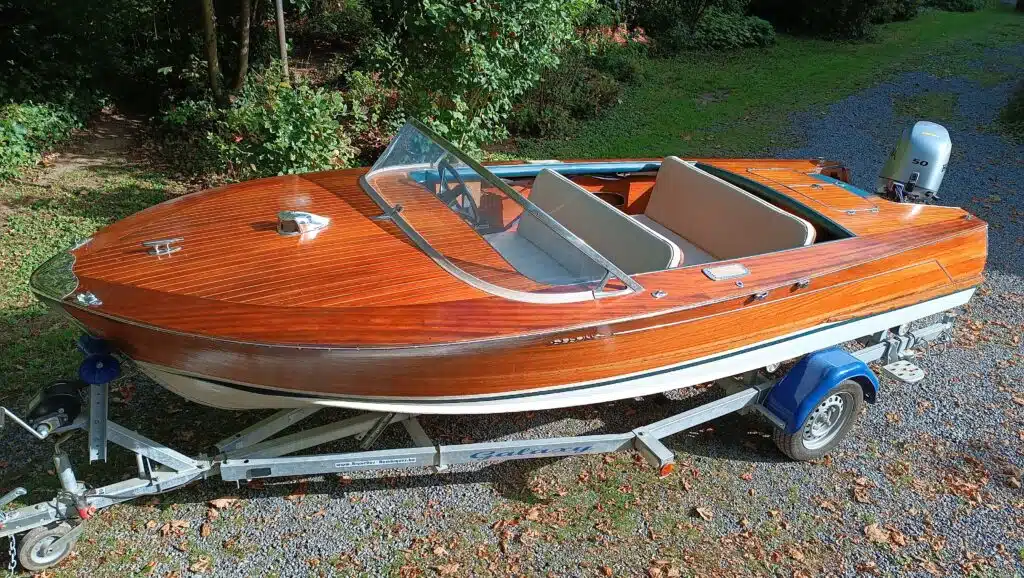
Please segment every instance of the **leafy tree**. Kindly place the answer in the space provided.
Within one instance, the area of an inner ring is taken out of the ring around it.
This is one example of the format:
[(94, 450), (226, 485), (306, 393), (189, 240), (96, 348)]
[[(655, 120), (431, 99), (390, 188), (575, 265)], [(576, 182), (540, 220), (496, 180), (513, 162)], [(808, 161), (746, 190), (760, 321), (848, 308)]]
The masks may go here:
[[(594, 5), (593, 0), (424, 0), (406, 8), (391, 35), (380, 40), (375, 51), (376, 67), (399, 85), (405, 112), (423, 119), (441, 133), (467, 146), (503, 136), (505, 131), (503, 124), (516, 100), (538, 81), (542, 72), (557, 65), (559, 61), (557, 51), (573, 37), (575, 23), (583, 12)], [(393, 14), (397, 9), (393, 2), (388, 8)]]

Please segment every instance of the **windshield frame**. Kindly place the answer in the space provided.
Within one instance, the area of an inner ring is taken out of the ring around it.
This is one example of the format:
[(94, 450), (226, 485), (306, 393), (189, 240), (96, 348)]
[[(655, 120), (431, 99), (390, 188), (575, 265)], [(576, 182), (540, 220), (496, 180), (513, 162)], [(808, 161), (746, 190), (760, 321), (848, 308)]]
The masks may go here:
[[(486, 182), (520, 205), (527, 212), (545, 225), (585, 256), (605, 270), (606, 274), (596, 288), (581, 291), (550, 293), (538, 293), (513, 289), (493, 284), (467, 272), (455, 264), (432, 246), (402, 215), (401, 205), (392, 206), (370, 183), (370, 179), (377, 174), (394, 170), (400, 167), (372, 168), (359, 178), (360, 186), (382, 208), (383, 214), (373, 219), (393, 221), (422, 250), (443, 268), (466, 283), (493, 294), (513, 300), (536, 303), (562, 303), (583, 301), (644, 291), (643, 286), (555, 219), (538, 207), (452, 143), (416, 119), (410, 119), (407, 124), (431, 140), (445, 151), (464, 163)], [(608, 291), (604, 288), (613, 277), (625, 284), (625, 289)], [(397, 134), (374, 164), (387, 157), (399, 140)], [(408, 167), (433, 166), (437, 161), (430, 164), (419, 163)]]

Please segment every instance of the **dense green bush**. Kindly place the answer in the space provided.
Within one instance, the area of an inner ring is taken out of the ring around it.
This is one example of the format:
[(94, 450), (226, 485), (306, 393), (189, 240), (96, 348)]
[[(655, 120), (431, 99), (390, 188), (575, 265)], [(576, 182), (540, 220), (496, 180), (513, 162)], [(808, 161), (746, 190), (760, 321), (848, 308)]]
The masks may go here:
[(293, 26), (293, 41), (309, 41), (320, 45), (343, 50), (353, 50), (359, 47), (364, 40), (377, 32), (370, 9), (361, 0), (337, 0), (322, 4), (313, 9)]
[(661, 43), (667, 51), (673, 53), (685, 50), (728, 50), (746, 47), (769, 46), (775, 42), (775, 32), (771, 24), (759, 17), (727, 12), (717, 9), (707, 11), (692, 31), (688, 26), (680, 24), (669, 30), (663, 37)]
[(20, 169), (37, 161), (41, 154), (67, 139), (78, 123), (74, 114), (56, 105), (38, 105), (30, 103), (10, 104), (0, 108), (0, 180), (16, 177), (20, 174)]
[(756, 14), (770, 21), (775, 27), (790, 33), (837, 40), (860, 39), (868, 37), (872, 29), (872, 19), (878, 11), (878, 7), (884, 0), (754, 0), (749, 7)]
[(342, 125), (350, 112), (340, 93), (312, 87), (304, 82), (291, 86), (280, 82), (280, 70), (275, 67), (262, 74), (251, 75), (242, 91), (227, 109), (219, 109), (210, 100), (191, 100), (180, 103), (165, 115), (164, 121), (170, 130), (171, 144), (184, 154), (175, 155), (182, 167), (190, 172), (221, 174), (234, 179), (245, 179), (280, 174), (296, 173), (350, 166), (357, 153)]
[(871, 15), (871, 22), (878, 24), (896, 21), (903, 21), (910, 20), (916, 17), (919, 11), (921, 4), (921, 0), (881, 0), (876, 6), (874, 11)]
[(550, 137), (564, 134), (572, 130), (577, 122), (595, 117), (599, 112), (617, 103), (621, 92), (622, 83), (634, 82), (640, 79), (646, 47), (634, 44), (601, 43), (576, 45), (564, 51), (559, 66), (544, 73), (537, 85), (518, 100), (508, 121), (508, 131), (517, 136)]
[(653, 38), (659, 53), (673, 54), (686, 50), (726, 50), (744, 47), (771, 45), (775, 40), (774, 28), (767, 21), (747, 14), (749, 0), (628, 0), (623, 9), (623, 15), (631, 25), (642, 29)]
[(926, 5), (941, 10), (957, 12), (971, 12), (979, 10), (985, 7), (985, 0), (926, 0)]
[(573, 38), (575, 24), (593, 5), (593, 0), (431, 0), (410, 8), (398, 30), (377, 43), (374, 72), (379, 72), (397, 88), (401, 97), (401, 108), (408, 114), (421, 118), (441, 134), (468, 148), (506, 135), (504, 124), (516, 100), (536, 83), (544, 71), (558, 65), (558, 51)]
[(396, 88), (384, 82), (379, 73), (369, 74), (357, 70), (347, 77), (348, 89), (345, 96), (349, 106), (347, 122), (347, 131), (351, 136), (354, 146), (360, 151), (359, 162), (364, 165), (370, 164), (381, 154), (388, 143), (405, 121), (406, 117), (400, 106), (400, 96)]

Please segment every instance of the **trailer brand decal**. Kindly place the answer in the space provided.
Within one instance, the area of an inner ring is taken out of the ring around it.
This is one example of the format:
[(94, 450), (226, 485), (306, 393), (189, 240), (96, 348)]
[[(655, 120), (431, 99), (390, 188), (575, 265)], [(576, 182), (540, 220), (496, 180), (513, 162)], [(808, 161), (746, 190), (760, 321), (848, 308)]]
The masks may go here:
[(411, 457), (409, 458), (400, 458), (382, 459), (340, 462), (334, 464), (334, 467), (338, 469), (345, 468), (364, 467), (385, 466), (409, 464), (416, 463), (416, 458)]
[(586, 341), (599, 339), (607, 337), (610, 337), (610, 334), (597, 333), (593, 334), (575, 336), (558, 338), (549, 342), (549, 345), (557, 345), (581, 342)]
[(569, 454), (582, 454), (591, 450), (593, 446), (564, 446), (562, 447), (542, 447), (524, 448), (517, 450), (498, 451), (492, 450), (485, 450), (476, 452), (468, 456), (472, 459), (482, 460), (523, 457), (542, 455)]

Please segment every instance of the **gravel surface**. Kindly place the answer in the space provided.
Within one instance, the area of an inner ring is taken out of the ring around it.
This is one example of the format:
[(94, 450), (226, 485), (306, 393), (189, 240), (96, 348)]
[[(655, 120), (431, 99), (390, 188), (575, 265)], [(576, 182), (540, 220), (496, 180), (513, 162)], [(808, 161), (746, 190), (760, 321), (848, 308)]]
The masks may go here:
[[(143, 499), (106, 510), (90, 524), (75, 556), (54, 571), (57, 576), (118, 576), (139, 573), (161, 576), (451, 575), (510, 574), (567, 576), (778, 575), (1024, 575), (1024, 492), (1013, 486), (1024, 466), (1024, 359), (1019, 339), (1024, 329), (1024, 199), (1024, 150), (995, 133), (992, 122), (1009, 93), (1010, 83), (988, 86), (968, 77), (942, 78), (914, 72), (853, 96), (825, 110), (793, 118), (806, 146), (780, 152), (781, 156), (839, 158), (852, 166), (856, 184), (871, 189), (885, 157), (911, 119), (893, 116), (893, 100), (925, 91), (956, 95), (955, 116), (941, 121), (951, 130), (955, 151), (942, 192), (942, 203), (966, 207), (991, 223), (988, 281), (964, 312), (952, 343), (924, 350), (918, 362), (929, 376), (914, 387), (883, 379), (880, 402), (868, 410), (848, 441), (830, 457), (813, 464), (787, 462), (772, 446), (769, 424), (756, 417), (730, 416), (667, 440), (678, 456), (678, 473), (662, 481), (632, 455), (510, 462), (475, 469), (462, 466), (442, 475), (420, 472), (286, 481), (239, 488), (212, 480), (151, 500)], [(667, 403), (640, 400), (526, 415), (423, 419), (427, 432), (446, 442), (623, 431), (683, 409), (692, 398)], [(202, 448), (264, 415), (217, 411), (189, 404), (133, 373), (121, 381), (132, 400), (113, 408), (114, 418), (182, 449)], [(9, 428), (0, 434), (6, 482), (33, 486), (35, 499), (44, 499), (53, 488), (45, 446)], [(95, 485), (132, 470), (132, 459), (116, 451), (110, 465), (82, 468), (82, 478)], [(408, 445), (403, 431), (388, 431), (380, 446)], [(1024, 47), (988, 57), (1020, 64)], [(213, 506), (208, 501), (227, 497), (239, 500)]]

